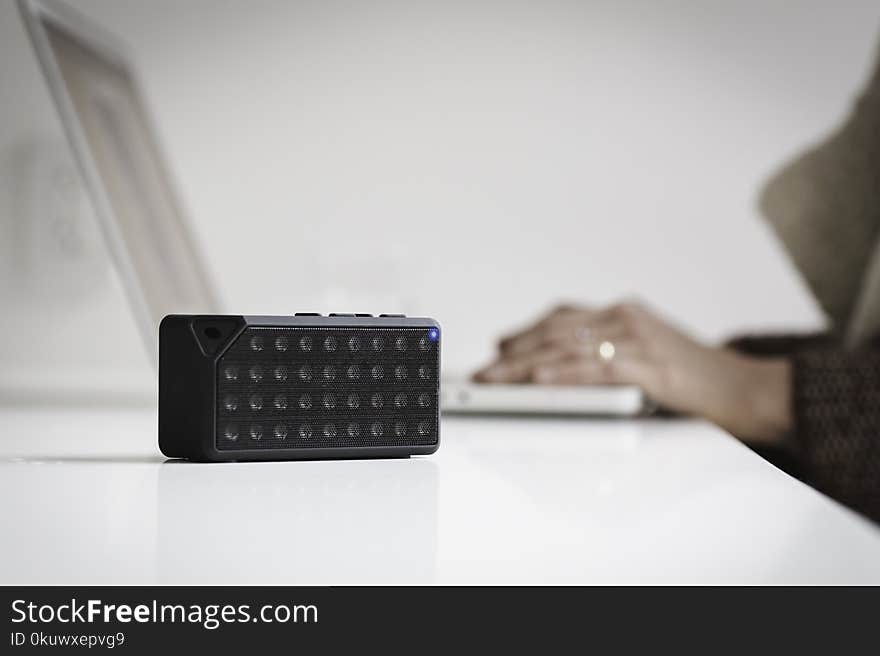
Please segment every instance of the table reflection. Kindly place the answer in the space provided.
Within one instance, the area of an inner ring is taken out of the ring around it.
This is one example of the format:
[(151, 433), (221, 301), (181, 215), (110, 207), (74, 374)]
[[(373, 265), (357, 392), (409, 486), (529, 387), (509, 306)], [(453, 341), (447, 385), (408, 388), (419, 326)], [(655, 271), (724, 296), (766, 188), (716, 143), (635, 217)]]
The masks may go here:
[(314, 462), (197, 464), (169, 461), (158, 468), (157, 529), (158, 575), (160, 582), (191, 583), (239, 582), (291, 584), (431, 582), (435, 579), (437, 550), (437, 470), (433, 460), (406, 459), (365, 462), (352, 461)]

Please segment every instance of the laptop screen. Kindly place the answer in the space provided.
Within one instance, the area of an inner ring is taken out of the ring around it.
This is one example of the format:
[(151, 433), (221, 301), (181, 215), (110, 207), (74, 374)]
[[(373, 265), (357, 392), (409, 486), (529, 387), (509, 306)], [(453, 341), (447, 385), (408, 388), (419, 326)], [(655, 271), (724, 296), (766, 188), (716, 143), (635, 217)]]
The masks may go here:
[(43, 26), (65, 88), (54, 91), (66, 93), (78, 121), (82, 139), (71, 139), (75, 148), (86, 148), (89, 153), (78, 153), (80, 160), (90, 162), (95, 174), (88, 180), (94, 197), (103, 198), (111, 216), (105, 218), (104, 228), (115, 256), (122, 259), (128, 274), (125, 284), (137, 288), (128, 290), (134, 304), (147, 305), (139, 320), (150, 322), (141, 329), (156, 342), (158, 323), (164, 315), (171, 313), (213, 313), (218, 311), (211, 287), (181, 216), (167, 171), (133, 80), (123, 64), (102, 54), (99, 50), (50, 20), (44, 20)]

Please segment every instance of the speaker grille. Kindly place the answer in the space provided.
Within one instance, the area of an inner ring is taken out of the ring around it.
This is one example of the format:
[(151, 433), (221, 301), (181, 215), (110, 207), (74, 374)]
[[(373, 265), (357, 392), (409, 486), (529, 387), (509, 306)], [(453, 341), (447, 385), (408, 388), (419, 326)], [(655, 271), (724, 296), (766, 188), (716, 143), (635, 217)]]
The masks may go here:
[(252, 327), (245, 330), (217, 362), (216, 447), (223, 450), (429, 445), (438, 443), (439, 353), (436, 329), (414, 328), (270, 328)]

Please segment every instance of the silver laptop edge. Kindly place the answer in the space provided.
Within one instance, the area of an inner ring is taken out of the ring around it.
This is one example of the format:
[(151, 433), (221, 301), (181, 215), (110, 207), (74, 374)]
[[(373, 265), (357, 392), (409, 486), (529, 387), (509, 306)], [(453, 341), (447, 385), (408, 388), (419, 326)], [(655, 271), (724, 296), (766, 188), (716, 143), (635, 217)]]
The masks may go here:
[[(158, 368), (158, 328), (118, 222), (78, 113), (69, 94), (45, 26), (50, 23), (80, 42), (111, 63), (125, 70), (147, 124), (148, 136), (159, 156), (161, 166), (165, 166), (165, 160), (134, 69), (130, 66), (127, 48), (112, 35), (105, 32), (66, 6), (51, 0), (18, 0), (19, 8), (59, 114), (65, 132), (84, 182), (92, 200), (97, 218), (125, 290), (143, 340), (154, 368)], [(180, 211), (179, 194), (172, 188), (173, 203), (177, 213), (178, 227), (186, 236), (196, 261), (191, 264), (201, 270), (204, 285), (208, 298), (204, 299), (205, 311), (219, 312), (219, 304), (212, 284), (203, 266), (189, 228)], [(173, 185), (174, 178), (169, 173), (164, 183)]]

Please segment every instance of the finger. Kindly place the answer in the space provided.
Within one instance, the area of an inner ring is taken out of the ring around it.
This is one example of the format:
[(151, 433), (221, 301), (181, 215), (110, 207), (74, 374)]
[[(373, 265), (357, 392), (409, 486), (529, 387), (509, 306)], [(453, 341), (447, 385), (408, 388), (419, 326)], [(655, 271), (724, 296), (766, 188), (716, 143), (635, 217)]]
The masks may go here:
[[(585, 356), (595, 358), (601, 357), (601, 348), (621, 348), (633, 353), (637, 347), (626, 335), (623, 331), (610, 328), (599, 334), (592, 335), (585, 341), (573, 330), (553, 330), (544, 335), (533, 350), (503, 354), (489, 367), (482, 372), (482, 379), (488, 382), (524, 382), (533, 380), (533, 371), (542, 364), (572, 360)], [(613, 346), (602, 346), (607, 343)]]
[(486, 372), (496, 363), (492, 362), (473, 372), (470, 376), (470, 380), (474, 382), (488, 382), (488, 379), (486, 377)]
[(641, 345), (631, 340), (622, 340), (615, 343), (604, 341), (594, 345), (588, 350), (578, 350), (577, 346), (569, 343), (562, 348), (556, 347), (548, 347), (520, 355), (501, 356), (495, 363), (477, 373), (476, 380), (482, 382), (509, 383), (536, 381), (536, 371), (547, 365), (554, 365), (583, 360), (600, 361), (604, 358), (613, 358), (619, 356), (623, 358), (645, 357)]
[[(598, 356), (603, 342), (621, 343), (633, 341), (632, 336), (639, 332), (633, 328), (633, 321), (614, 308), (609, 308), (601, 312), (593, 313), (561, 314), (510, 344), (493, 365), (480, 372), (476, 379), (488, 382), (521, 382), (533, 379), (532, 370), (543, 363), (575, 358), (579, 355)], [(633, 350), (634, 346), (628, 346), (629, 351)]]
[(551, 318), (559, 312), (555, 312), (543, 317), (537, 321), (530, 324), (525, 328), (508, 335), (502, 337), (498, 342), (498, 348), (500, 353), (508, 353), (513, 351), (523, 340), (527, 341), (541, 329), (547, 322)]
[(651, 373), (651, 364), (638, 347), (627, 345), (615, 345), (613, 356), (607, 360), (600, 357), (584, 356), (562, 362), (545, 363), (532, 370), (532, 380), (536, 383), (562, 385), (619, 384), (634, 384), (646, 387)]
[(614, 363), (607, 363), (590, 359), (582, 359), (577, 361), (551, 366), (544, 366), (535, 371), (533, 377), (536, 383), (546, 385), (608, 385), (629, 383), (634, 384), (639, 384), (636, 376), (632, 374), (627, 365), (620, 362)]
[(544, 364), (559, 362), (576, 357), (578, 354), (572, 350), (566, 350), (558, 348), (546, 348), (514, 356), (505, 356), (478, 372), (474, 378), (480, 382), (508, 383), (525, 382), (531, 380), (531, 373), (535, 368)]
[(536, 326), (519, 334), (502, 339), (499, 343), (499, 352), (504, 356), (513, 355), (530, 351), (540, 347), (542, 340), (540, 327)]
[(568, 311), (559, 311), (543, 319), (528, 329), (519, 333), (502, 339), (499, 344), (499, 350), (504, 356), (525, 353), (540, 348), (546, 341), (546, 336), (551, 333), (567, 332), (573, 335), (576, 327), (585, 324), (592, 311), (581, 309)]
[(649, 321), (649, 316), (638, 303), (624, 302), (614, 304), (597, 311), (586, 308), (574, 308), (570, 306), (562, 306), (526, 330), (501, 340), (499, 348), (502, 355), (518, 354), (538, 349), (550, 343), (563, 340), (572, 333), (577, 340), (589, 344), (594, 344), (604, 339), (613, 339), (631, 335), (639, 331), (641, 325)]
[(618, 342), (630, 338), (630, 332), (625, 325), (609, 320), (602, 322), (591, 321), (586, 323), (573, 326), (555, 326), (544, 333), (541, 342), (536, 348), (560, 348), (582, 353), (594, 353), (601, 342), (606, 341)]
[(639, 320), (623, 317), (615, 310), (607, 309), (602, 311), (586, 315), (564, 317), (549, 323), (520, 338), (516, 343), (511, 344), (507, 350), (502, 352), (502, 358), (515, 357), (523, 354), (548, 348), (559, 348), (575, 352), (594, 352), (602, 341), (619, 341), (631, 338), (640, 332), (635, 323)]

